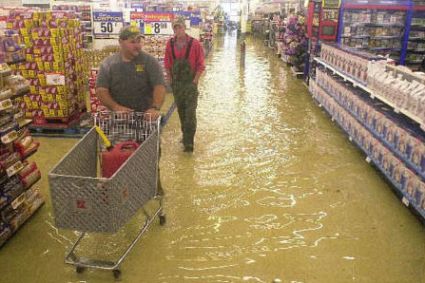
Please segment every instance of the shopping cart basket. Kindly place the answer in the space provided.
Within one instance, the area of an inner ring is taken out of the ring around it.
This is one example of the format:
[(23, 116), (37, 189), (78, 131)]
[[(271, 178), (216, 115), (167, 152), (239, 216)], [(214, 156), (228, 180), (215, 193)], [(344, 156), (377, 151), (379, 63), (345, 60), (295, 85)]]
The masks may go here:
[[(160, 126), (160, 119), (153, 121), (149, 119), (142, 113), (132, 112), (128, 113), (120, 112), (100, 112), (95, 114), (95, 125), (70, 151), (48, 174), (56, 228), (72, 229), (81, 232), (81, 234), (65, 258), (66, 263), (76, 266), (77, 272), (81, 272), (86, 268), (95, 268), (114, 271), (114, 277), (119, 277), (121, 273), (119, 268), (121, 263), (153, 221), (158, 215), (161, 225), (165, 223), (165, 218), (162, 207), (162, 198), (157, 194)], [(87, 232), (106, 232), (115, 233), (133, 217), (139, 209), (143, 209), (146, 220), (136, 237), (121, 257), (115, 262), (85, 259), (76, 255), (75, 250)], [(104, 133), (113, 145), (122, 141), (132, 140), (142, 144), (135, 151), (110, 178), (99, 177), (98, 159), (99, 155), (105, 148), (101, 140)], [(143, 207), (151, 198), (159, 201), (159, 207), (153, 214), (149, 214)], [(96, 130), (96, 126), (101, 128), (104, 132)]]

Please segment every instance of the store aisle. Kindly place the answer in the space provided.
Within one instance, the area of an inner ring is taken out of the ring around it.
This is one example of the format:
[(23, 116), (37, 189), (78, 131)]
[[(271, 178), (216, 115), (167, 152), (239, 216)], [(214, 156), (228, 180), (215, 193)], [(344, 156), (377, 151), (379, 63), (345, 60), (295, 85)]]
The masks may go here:
[[(261, 282), (268, 283), (278, 277), (284, 282), (398, 282), (425, 282), (425, 228), (397, 199), (381, 176), (364, 161), (364, 157), (320, 108), (315, 105), (307, 90), (260, 41), (247, 39), (246, 69), (240, 69), (236, 37), (218, 38), (208, 60), (207, 72), (202, 80), (198, 112), (198, 128), (194, 155), (182, 152), (178, 118), (175, 113), (163, 133), (162, 181), (166, 190), (167, 226), (154, 225), (122, 264), (122, 282), (171, 283)], [(73, 268), (63, 263), (64, 254), (76, 237), (72, 231), (57, 231), (52, 225), (51, 205), (49, 198), (47, 204), (35, 216), (0, 252), (1, 282), (114, 282), (112, 273), (90, 270), (82, 274), (76, 274)], [(113, 236), (91, 235), (80, 252), (92, 256), (97, 253), (111, 259), (133, 238), (143, 217), (139, 215), (123, 230)], [(42, 168), (44, 177), (40, 185), (44, 195), (48, 194), (46, 175), (50, 169), (74, 144), (75, 140), (41, 139), (42, 147), (35, 158)]]

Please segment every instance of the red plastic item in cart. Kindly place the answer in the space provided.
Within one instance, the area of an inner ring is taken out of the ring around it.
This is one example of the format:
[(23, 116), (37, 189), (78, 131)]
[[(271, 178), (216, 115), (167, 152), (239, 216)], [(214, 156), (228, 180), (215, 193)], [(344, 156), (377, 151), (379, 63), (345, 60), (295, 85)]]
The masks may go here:
[(127, 142), (122, 142), (115, 145), (112, 149), (108, 151), (102, 152), (102, 176), (106, 178), (110, 178), (120, 167), (131, 155), (138, 148), (139, 144), (133, 141), (125, 141)]

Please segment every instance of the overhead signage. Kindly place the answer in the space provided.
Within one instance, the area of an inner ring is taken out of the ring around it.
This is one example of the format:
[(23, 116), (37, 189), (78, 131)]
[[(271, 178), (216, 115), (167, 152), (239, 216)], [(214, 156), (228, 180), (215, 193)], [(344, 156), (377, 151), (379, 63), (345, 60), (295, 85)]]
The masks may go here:
[(124, 20), (123, 12), (105, 12), (93, 11), (93, 22), (94, 34), (95, 38), (117, 38), (121, 29), (122, 29)]
[(185, 18), (190, 20), (190, 26), (198, 26), (202, 21), (200, 11), (179, 11), (174, 13), (176, 14), (176, 15), (185, 17)]
[(131, 20), (134, 21), (140, 20), (144, 22), (172, 22), (174, 18), (174, 17), (173, 13), (155, 12), (131, 12), (130, 17)]

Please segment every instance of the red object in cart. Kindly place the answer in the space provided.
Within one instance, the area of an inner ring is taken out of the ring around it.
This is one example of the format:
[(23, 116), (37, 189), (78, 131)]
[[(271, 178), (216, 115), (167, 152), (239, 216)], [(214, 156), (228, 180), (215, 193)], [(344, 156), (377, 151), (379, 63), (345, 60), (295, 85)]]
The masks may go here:
[(102, 160), (102, 176), (106, 178), (110, 178), (121, 166), (131, 155), (135, 151), (136, 151), (139, 146), (138, 142), (130, 141), (126, 141), (117, 144), (109, 151), (102, 152), (101, 158)]

